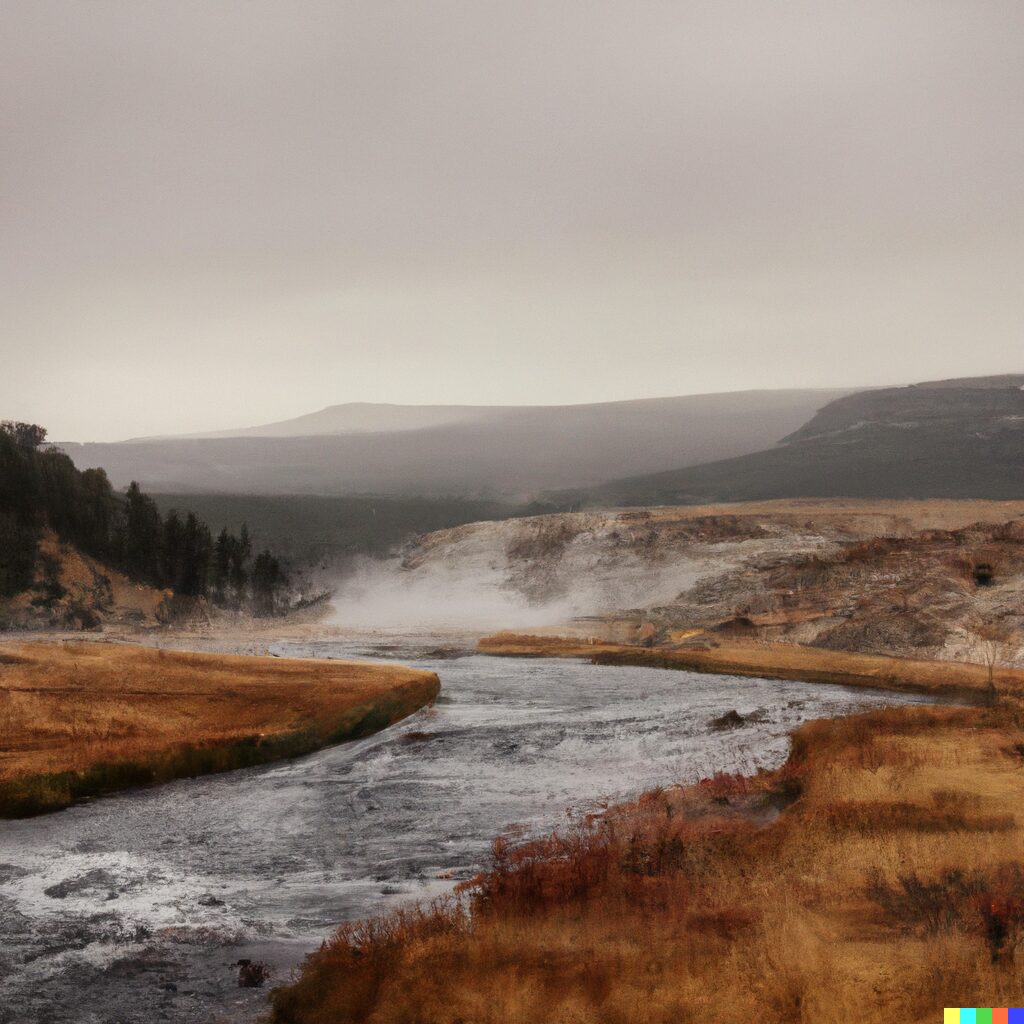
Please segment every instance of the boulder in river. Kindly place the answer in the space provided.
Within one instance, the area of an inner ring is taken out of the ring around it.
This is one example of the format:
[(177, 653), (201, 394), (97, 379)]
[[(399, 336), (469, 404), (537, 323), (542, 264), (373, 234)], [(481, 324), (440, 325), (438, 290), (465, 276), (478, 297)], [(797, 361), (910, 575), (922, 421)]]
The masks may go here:
[(720, 716), (709, 721), (710, 728), (717, 731), (723, 731), (742, 727), (748, 720), (734, 709), (732, 709)]
[(239, 967), (238, 978), (238, 986), (246, 988), (261, 987), (270, 976), (270, 968), (265, 962), (242, 958), (235, 965)]

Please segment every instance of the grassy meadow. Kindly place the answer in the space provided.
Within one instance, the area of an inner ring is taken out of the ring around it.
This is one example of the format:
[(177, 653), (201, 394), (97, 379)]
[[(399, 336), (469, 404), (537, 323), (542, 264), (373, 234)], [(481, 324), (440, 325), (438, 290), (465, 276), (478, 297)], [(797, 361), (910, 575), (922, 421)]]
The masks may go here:
[(58, 809), (84, 797), (129, 787), (236, 768), (313, 751), (327, 745), (375, 732), (436, 698), (440, 685), (435, 674), (396, 666), (176, 652), (105, 643), (0, 644), (0, 817), (16, 817)]

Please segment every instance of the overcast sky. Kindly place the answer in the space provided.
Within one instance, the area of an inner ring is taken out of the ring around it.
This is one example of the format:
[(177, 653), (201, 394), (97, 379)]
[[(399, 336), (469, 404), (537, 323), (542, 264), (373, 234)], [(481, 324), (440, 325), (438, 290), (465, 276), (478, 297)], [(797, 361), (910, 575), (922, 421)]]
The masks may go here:
[(0, 9), (0, 346), (0, 415), (43, 422), (57, 438), (87, 440), (252, 425), (351, 400), (421, 403), (561, 403), (763, 387), (855, 385), (1024, 370), (1024, 2), (899, 1), (517, 2), (140, 2), (5, 0)]

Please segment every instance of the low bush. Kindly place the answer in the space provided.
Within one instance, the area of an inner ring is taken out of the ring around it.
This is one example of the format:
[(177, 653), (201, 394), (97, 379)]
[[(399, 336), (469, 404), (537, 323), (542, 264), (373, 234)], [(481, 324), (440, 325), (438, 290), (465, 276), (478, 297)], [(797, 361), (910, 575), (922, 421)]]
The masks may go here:
[(1020, 864), (1010, 864), (993, 871), (966, 872), (959, 868), (946, 869), (931, 881), (924, 880), (915, 872), (899, 875), (894, 883), (886, 882), (877, 869), (868, 877), (867, 894), (883, 911), (892, 925), (907, 932), (934, 936), (945, 931), (959, 930), (982, 936), (992, 962), (997, 963), (1024, 935), (1024, 870)]

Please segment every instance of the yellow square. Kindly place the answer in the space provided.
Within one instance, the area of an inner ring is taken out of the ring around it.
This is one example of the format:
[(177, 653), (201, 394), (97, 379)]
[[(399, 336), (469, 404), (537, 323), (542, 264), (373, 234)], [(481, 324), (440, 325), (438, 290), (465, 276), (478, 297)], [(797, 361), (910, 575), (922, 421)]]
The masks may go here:
[(958, 1006), (957, 1008), (944, 1008), (944, 1013), (943, 1024), (960, 1024), (960, 1014)]

